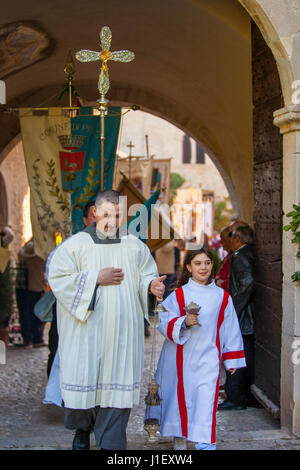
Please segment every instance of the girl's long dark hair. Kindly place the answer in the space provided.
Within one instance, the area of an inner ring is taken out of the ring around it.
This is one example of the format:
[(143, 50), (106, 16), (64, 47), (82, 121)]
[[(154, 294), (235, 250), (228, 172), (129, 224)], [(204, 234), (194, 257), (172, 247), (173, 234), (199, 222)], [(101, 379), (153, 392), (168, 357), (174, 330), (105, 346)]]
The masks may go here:
[[(187, 265), (190, 265), (194, 257), (200, 254), (205, 254), (214, 264), (214, 259), (213, 255), (210, 250), (204, 247), (200, 248), (201, 249), (187, 251), (184, 261), (184, 262), (180, 278), (177, 287), (183, 286), (183, 285), (187, 284), (191, 276), (191, 273), (187, 270)], [(214, 276), (213, 271), (212, 269), (211, 275), (207, 281), (208, 285), (212, 280)]]

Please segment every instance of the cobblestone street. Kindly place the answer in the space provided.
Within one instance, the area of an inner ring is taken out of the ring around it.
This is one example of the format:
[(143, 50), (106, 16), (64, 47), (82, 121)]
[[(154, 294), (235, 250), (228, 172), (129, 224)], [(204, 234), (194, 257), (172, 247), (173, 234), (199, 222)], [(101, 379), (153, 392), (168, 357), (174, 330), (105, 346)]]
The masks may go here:
[[(65, 429), (62, 423), (62, 410), (54, 405), (43, 405), (42, 402), (47, 381), (46, 368), (48, 353), (48, 348), (34, 349), (30, 347), (26, 349), (9, 346), (6, 359), (6, 365), (0, 365), (0, 449), (70, 449), (73, 437), (73, 432)], [(234, 450), (295, 449), (300, 450), (300, 439), (293, 438), (281, 430), (279, 422), (271, 417), (265, 409), (249, 408), (243, 411), (217, 412), (217, 449), (221, 450), (230, 449)], [(151, 337), (145, 339), (146, 345), (144, 381), (141, 396), (141, 404), (133, 409), (127, 431), (128, 443), (128, 450), (141, 450), (145, 449), (160, 450), (172, 449), (172, 443), (170, 439), (160, 438), (158, 442), (149, 444), (143, 429), (144, 407), (144, 400), (150, 375), (149, 368), (152, 342)], [(91, 438), (92, 449), (95, 449), (94, 437)], [(159, 334), (159, 348), (163, 342)], [(193, 449), (193, 444), (189, 442), (189, 449)]]

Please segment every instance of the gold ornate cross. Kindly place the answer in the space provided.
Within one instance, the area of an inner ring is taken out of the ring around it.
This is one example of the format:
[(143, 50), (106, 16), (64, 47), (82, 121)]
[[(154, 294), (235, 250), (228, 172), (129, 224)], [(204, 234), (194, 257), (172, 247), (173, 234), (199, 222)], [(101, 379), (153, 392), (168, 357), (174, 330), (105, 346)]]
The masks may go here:
[(108, 91), (110, 86), (108, 70), (108, 65), (107, 63), (109, 60), (121, 62), (128, 62), (132, 61), (135, 57), (134, 53), (127, 50), (123, 50), (114, 52), (110, 52), (110, 50), (112, 35), (110, 28), (108, 26), (104, 26), (101, 30), (100, 35), (101, 51), (97, 52), (88, 50), (81, 50), (75, 54), (76, 59), (81, 62), (91, 62), (95, 61), (100, 60), (102, 61), (101, 70), (98, 83), (98, 88), (101, 95), (105, 96)]

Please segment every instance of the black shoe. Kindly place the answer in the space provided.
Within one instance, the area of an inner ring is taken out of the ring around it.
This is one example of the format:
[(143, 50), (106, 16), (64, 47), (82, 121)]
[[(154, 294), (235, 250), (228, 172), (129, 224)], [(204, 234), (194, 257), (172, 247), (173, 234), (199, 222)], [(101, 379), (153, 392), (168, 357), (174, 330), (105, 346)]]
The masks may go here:
[(48, 346), (46, 343), (42, 342), (38, 343), (34, 343), (33, 345), (33, 348), (37, 348), (46, 347)]
[(247, 407), (243, 405), (239, 405), (229, 401), (230, 400), (225, 399), (221, 404), (219, 404), (217, 409), (220, 410), (234, 410), (232, 409), (239, 410), (245, 410), (246, 408)]
[(74, 437), (72, 446), (72, 450), (90, 450), (90, 430), (77, 429)]
[(254, 399), (251, 399), (247, 401), (247, 407), (262, 408), (263, 408), (263, 405), (261, 403)]

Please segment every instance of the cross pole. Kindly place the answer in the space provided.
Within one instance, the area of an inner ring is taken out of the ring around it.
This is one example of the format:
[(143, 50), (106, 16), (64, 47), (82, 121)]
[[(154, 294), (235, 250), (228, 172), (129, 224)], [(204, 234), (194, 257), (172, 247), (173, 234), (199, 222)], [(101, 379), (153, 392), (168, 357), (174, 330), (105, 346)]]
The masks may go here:
[(132, 156), (132, 150), (135, 146), (131, 143), (133, 142), (131, 140), (130, 143), (126, 146), (130, 148), (129, 153), (129, 178), (131, 181), (131, 161), (133, 157)]
[(68, 82), (68, 88), (69, 108), (70, 106), (69, 115), (71, 119), (72, 113), (72, 85), (73, 77), (75, 73), (75, 64), (74, 64), (72, 56), (71, 51), (69, 51), (66, 64), (65, 63), (64, 72), (66, 73)]
[(126, 50), (111, 52), (110, 50), (112, 35), (110, 28), (108, 26), (104, 26), (101, 30), (100, 35), (101, 51), (99, 52), (87, 50), (81, 50), (75, 54), (76, 59), (81, 62), (92, 62), (100, 60), (101, 62), (101, 69), (98, 82), (98, 88), (100, 95), (100, 99), (97, 101), (100, 113), (100, 190), (103, 191), (104, 187), (104, 155), (105, 133), (105, 118), (107, 111), (108, 100), (104, 97), (109, 90), (110, 84), (108, 70), (108, 61), (110, 60), (120, 62), (129, 62), (133, 60), (135, 56), (133, 52)]

